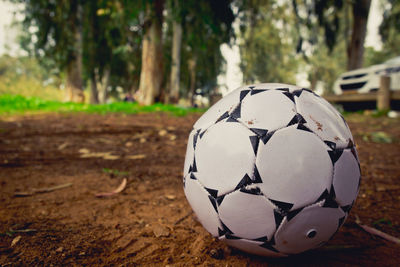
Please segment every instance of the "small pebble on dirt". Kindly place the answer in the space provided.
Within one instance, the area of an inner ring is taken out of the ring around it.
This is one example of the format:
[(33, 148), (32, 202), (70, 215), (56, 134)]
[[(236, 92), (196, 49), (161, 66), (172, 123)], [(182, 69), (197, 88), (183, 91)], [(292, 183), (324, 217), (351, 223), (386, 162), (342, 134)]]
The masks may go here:
[(169, 228), (163, 225), (159, 224), (156, 224), (152, 226), (152, 228), (153, 232), (156, 237), (168, 237), (170, 235), (170, 231)]
[(217, 249), (211, 249), (209, 253), (209, 254), (212, 258), (219, 259), (223, 259), (224, 257), (224, 253), (223, 249), (219, 249), (221, 248)]

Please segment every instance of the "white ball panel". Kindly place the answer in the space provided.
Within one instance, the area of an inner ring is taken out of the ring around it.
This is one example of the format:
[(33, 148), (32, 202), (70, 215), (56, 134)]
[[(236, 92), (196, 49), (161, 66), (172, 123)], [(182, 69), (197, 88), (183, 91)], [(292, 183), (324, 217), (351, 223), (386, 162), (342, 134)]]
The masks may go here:
[(275, 243), (274, 247), (279, 251), (289, 254), (299, 253), (311, 249), (315, 248), (328, 241), (337, 230), (339, 226), (340, 219), (346, 216), (340, 208), (325, 208), (321, 207), (321, 204), (315, 204), (305, 208), (289, 221), (285, 218), (275, 235)]
[(192, 130), (188, 138), (188, 141), (187, 146), (185, 159), (184, 166), (183, 174), (184, 176), (188, 174), (190, 166), (193, 164), (194, 156), (194, 147), (193, 145), (194, 137), (196, 134), (197, 133), (196, 130)]
[(241, 109), (241, 116), (239, 120), (250, 128), (255, 128), (271, 130), (275, 130), (284, 127), (289, 123), (296, 113), (294, 102), (289, 99), (281, 90), (270, 90), (252, 95), (250, 93), (243, 99)]
[(255, 241), (243, 239), (227, 239), (223, 237), (219, 239), (223, 241), (226, 243), (230, 246), (249, 253), (258, 255), (262, 256), (273, 257), (283, 257), (288, 256), (282, 253), (278, 253), (268, 249), (261, 247), (262, 243), (262, 242)]
[(253, 169), (255, 158), (254, 152), (250, 140), (249, 136), (254, 135), (253, 133), (238, 122), (219, 122), (208, 129), (201, 138), (198, 139), (196, 147), (195, 155), (198, 173), (197, 177), (205, 187), (218, 190), (218, 196), (232, 191), (246, 174), (251, 174)]
[(299, 98), (295, 97), (298, 114), (299, 112), (307, 122), (305, 125), (318, 135), (322, 140), (336, 143), (336, 148), (346, 148), (350, 140), (353, 142), (353, 138), (347, 124), (343, 120), (338, 111), (334, 107), (321, 97), (318, 97), (307, 91), (303, 91)]
[(350, 149), (345, 149), (341, 156), (335, 164), (334, 168), (333, 185), (335, 191), (336, 197), (336, 201), (342, 206), (351, 205), (356, 198), (358, 193), (358, 186), (360, 177), (360, 173), (357, 160), (352, 153)]
[(218, 209), (220, 218), (225, 225), (232, 231), (234, 236), (250, 239), (254, 239), (267, 236), (270, 240), (275, 231), (274, 208), (263, 196), (244, 193), (239, 191), (235, 191), (225, 196), (221, 204)]
[(208, 192), (204, 189), (198, 181), (190, 178), (190, 175), (187, 175), (186, 178), (184, 190), (186, 197), (188, 201), (203, 227), (214, 236), (218, 236), (218, 227), (223, 228), (220, 224), (219, 218), (217, 213), (214, 208), (208, 196), (209, 196)]
[(212, 125), (226, 112), (230, 112), (239, 104), (240, 100), (240, 93), (243, 88), (238, 88), (227, 95), (221, 99), (207, 110), (196, 122), (193, 127), (196, 129), (206, 129)]
[(277, 131), (265, 145), (261, 141), (255, 162), (263, 182), (259, 186), (264, 194), (271, 199), (294, 204), (293, 209), (314, 203), (325, 189), (329, 189), (331, 185), (333, 168), (328, 152), (327, 146), (316, 136), (312, 133), (305, 131), (296, 129), (297, 124)]

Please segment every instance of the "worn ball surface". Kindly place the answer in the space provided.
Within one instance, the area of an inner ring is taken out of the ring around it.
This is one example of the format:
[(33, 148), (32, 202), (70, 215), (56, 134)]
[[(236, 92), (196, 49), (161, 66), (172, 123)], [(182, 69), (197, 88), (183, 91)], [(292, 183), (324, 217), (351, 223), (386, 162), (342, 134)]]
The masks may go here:
[(224, 241), (229, 245), (250, 253), (268, 256), (282, 256), (299, 253), (322, 245), (334, 235), (344, 222), (357, 196), (360, 182), (360, 166), (352, 135), (344, 119), (336, 109), (325, 100), (309, 90), (286, 84), (267, 83), (241, 87), (226, 96), (209, 109), (195, 124), (189, 136), (184, 169), (184, 191), (188, 201), (204, 228), (214, 236)]

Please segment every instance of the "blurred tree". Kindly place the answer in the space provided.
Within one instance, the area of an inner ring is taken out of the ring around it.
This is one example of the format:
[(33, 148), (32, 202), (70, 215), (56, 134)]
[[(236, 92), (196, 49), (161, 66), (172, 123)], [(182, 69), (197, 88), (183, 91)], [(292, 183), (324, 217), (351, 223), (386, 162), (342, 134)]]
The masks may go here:
[[(196, 89), (200, 89), (202, 95), (206, 95), (216, 88), (217, 81), (217, 77), (223, 70), (224, 64), (224, 60), (220, 50), (220, 44), (231, 42), (233, 35), (232, 25), (234, 18), (230, 0), (218, 1), (206, 0), (208, 1), (198, 1), (168, 0), (166, 6), (167, 13), (166, 20), (166, 29), (164, 32), (164, 69), (165, 73), (170, 73), (169, 78), (170, 89), (168, 95), (172, 102), (176, 101), (182, 96), (186, 96), (193, 99)], [(182, 27), (182, 36), (179, 37), (179, 27)], [(181, 41), (181, 48), (177, 49)], [(179, 78), (176, 76), (179, 72)]]
[(266, 82), (279, 82), (294, 83), (299, 61), (296, 51), (295, 36), (296, 38), (295, 18), (291, 9), (290, 2), (286, 1), (276, 1), (252, 0), (250, 1), (241, 1), (237, 2), (239, 9), (239, 17), (240, 29), (239, 46), (241, 58), (241, 62), (240, 67), (243, 73), (244, 83)]
[(217, 1), (209, 0), (203, 1), (191, 1), (188, 7), (189, 11), (185, 18), (184, 29), (184, 37), (182, 62), (187, 70), (186, 77), (187, 94), (192, 97), (192, 103), (196, 88), (201, 88), (203, 94), (208, 94), (215, 89), (217, 82), (217, 77), (223, 69), (224, 65), (224, 60), (220, 50), (221, 43), (230, 43), (233, 33), (232, 24), (235, 18), (231, 6), (232, 1), (228, 0), (221, 0)]
[(162, 28), (164, 4), (164, 0), (155, 0), (146, 2), (145, 22), (143, 27), (144, 34), (142, 44), (142, 61), (139, 87), (137, 95), (139, 103), (146, 105), (150, 105), (154, 103), (157, 97), (158, 99), (161, 95), (161, 86), (163, 78), (162, 45)]
[(399, 47), (400, 41), (400, 1), (396, 0), (388, 0), (389, 4), (385, 6), (384, 15), (383, 21), (379, 29), (380, 34), (382, 38), (383, 44), (383, 51), (385, 51), (385, 55), (386, 59), (396, 56), (400, 56), (400, 51)]
[(180, 76), (181, 60), (182, 35), (183, 31), (182, 24), (187, 12), (187, 1), (171, 0), (168, 3), (168, 7), (170, 11), (172, 19), (172, 34), (173, 32), (171, 53), (172, 55), (171, 63), (170, 80), (170, 88), (169, 93), (166, 100), (168, 102), (177, 103), (179, 99)]
[(347, 52), (348, 60), (347, 69), (351, 70), (363, 67), (364, 53), (364, 43), (366, 35), (367, 29), (367, 23), (371, 0), (353, 0), (352, 3), (353, 25), (350, 44), (347, 48)]
[[(138, 78), (138, 71), (140, 64), (138, 57), (141, 51), (140, 46), (141, 36), (138, 32), (139, 26), (138, 15), (141, 7), (134, 2), (117, 1), (94, 0), (85, 2), (84, 39), (84, 58), (85, 76), (90, 80), (91, 90), (91, 103), (106, 102), (109, 88), (121, 86), (129, 93), (132, 89), (133, 85)], [(101, 98), (99, 100), (98, 91), (100, 91)]]
[(44, 65), (51, 66), (56, 66), (61, 70), (65, 70), (66, 76), (66, 101), (84, 102), (82, 71), (82, 18), (83, 12), (81, 0), (73, 0), (69, 1), (63, 0), (57, 1), (31, 0), (33, 1), (16, 0), (11, 1), (25, 4), (23, 25), (25, 30), (21, 40), (21, 46), (31, 54), (34, 54)]
[[(318, 24), (324, 31), (325, 42), (331, 53), (337, 42), (338, 36), (344, 33), (345, 41), (347, 45), (347, 69), (350, 70), (362, 67), (363, 63), (364, 45), (366, 34), (366, 29), (371, 0), (356, 0), (352, 1), (336, 0), (317, 0), (313, 2), (308, 1), (292, 0), (292, 2), (299, 25), (306, 25), (307, 31), (299, 31), (300, 36), (299, 41), (299, 52), (308, 46), (304, 44), (304, 40), (309, 40), (308, 43), (312, 45), (317, 43), (319, 31), (315, 30), (314, 16), (316, 16)], [(306, 10), (302, 15), (300, 9)]]

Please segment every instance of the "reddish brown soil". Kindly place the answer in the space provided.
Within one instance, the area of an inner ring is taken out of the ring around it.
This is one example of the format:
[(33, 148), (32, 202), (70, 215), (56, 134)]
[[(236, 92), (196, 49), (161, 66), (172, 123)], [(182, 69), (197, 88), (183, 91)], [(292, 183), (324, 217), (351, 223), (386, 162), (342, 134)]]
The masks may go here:
[[(400, 120), (354, 115), (348, 119), (357, 143), (363, 176), (360, 194), (348, 220), (334, 238), (323, 247), (303, 254), (282, 259), (271, 259), (253, 256), (230, 248), (210, 236), (196, 220), (184, 196), (181, 177), (188, 133), (198, 114), (180, 118), (162, 114), (124, 115), (43, 114), (39, 115), (4, 117), (0, 121), (0, 266), (15, 265), (33, 266), (40, 265), (166, 265), (255, 266), (260, 265), (279, 266), (284, 265), (329, 266), (357, 265), (370, 266), (400, 266), (400, 245), (382, 239), (361, 230), (354, 221), (356, 213), (363, 223), (400, 238)], [(371, 141), (371, 132), (384, 131), (394, 138), (393, 144), (376, 143)], [(107, 198), (96, 198), (95, 193), (108, 192), (118, 187), (124, 177), (129, 180), (123, 192)], [(14, 194), (61, 185), (72, 182), (70, 187), (23, 197)], [(104, 157), (81, 157), (87, 152), (112, 152)], [(143, 155), (136, 159), (128, 159), (133, 155)], [(107, 173), (104, 168), (114, 170), (114, 174)]]

